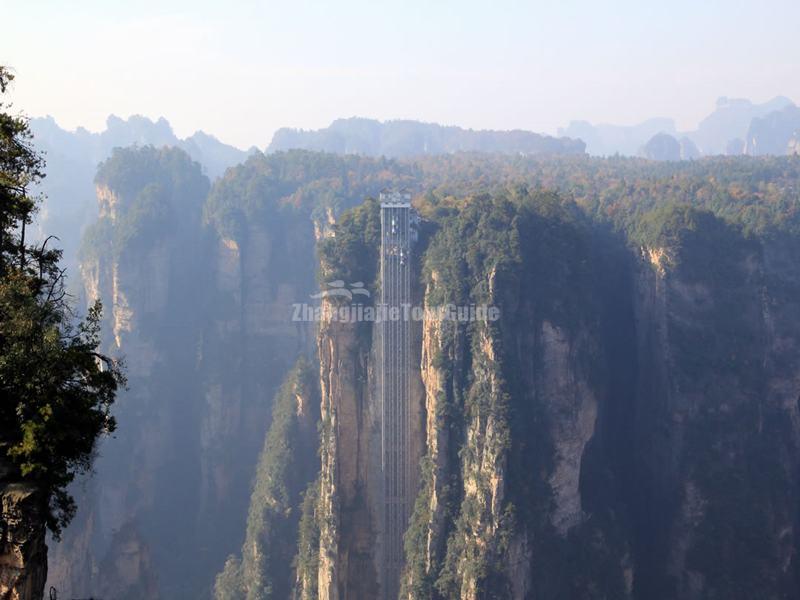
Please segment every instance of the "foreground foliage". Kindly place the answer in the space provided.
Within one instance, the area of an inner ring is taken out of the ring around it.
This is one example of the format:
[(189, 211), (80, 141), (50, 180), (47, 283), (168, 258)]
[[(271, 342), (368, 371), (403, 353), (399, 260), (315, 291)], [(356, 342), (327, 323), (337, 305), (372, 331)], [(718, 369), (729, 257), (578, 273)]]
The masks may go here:
[[(0, 463), (4, 464), (3, 479), (7, 481), (23, 480), (39, 485), (48, 504), (47, 525), (57, 535), (75, 513), (75, 504), (66, 487), (77, 474), (90, 468), (95, 443), (99, 435), (112, 432), (116, 425), (110, 409), (124, 377), (117, 362), (99, 353), (101, 307), (99, 303), (91, 308), (83, 321), (75, 322), (64, 288), (64, 271), (59, 268), (60, 251), (52, 249), (53, 239), (39, 244), (31, 243), (25, 237), (37, 207), (37, 200), (29, 191), (44, 175), (44, 161), (32, 148), (27, 119), (10, 114), (8, 105), (0, 105)], [(0, 66), (0, 92), (5, 92), (14, 76)]]

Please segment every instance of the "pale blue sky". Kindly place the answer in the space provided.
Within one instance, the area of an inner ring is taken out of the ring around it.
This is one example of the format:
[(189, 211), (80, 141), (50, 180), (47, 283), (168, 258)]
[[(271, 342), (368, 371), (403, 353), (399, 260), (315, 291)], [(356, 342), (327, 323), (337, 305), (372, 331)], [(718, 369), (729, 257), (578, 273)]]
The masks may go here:
[(0, 0), (3, 34), (0, 38), (0, 62), (13, 66), (18, 76), (13, 95), (16, 106), (33, 116), (52, 114), (62, 126), (101, 129), (107, 114), (165, 116), (182, 137), (200, 128), (238, 146), (265, 146), (278, 126), (319, 128), (338, 117), (411, 118), (475, 128), (522, 128), (553, 133), (572, 119), (631, 124), (652, 116), (672, 116), (683, 130), (691, 128), (713, 109), (717, 96), (744, 97), (761, 102), (780, 94), (800, 102), (800, 4), (797, 0), (616, 2), (566, 0), (543, 2), (444, 0), (394, 2), (343, 0), (337, 2), (209, 1), (89, 1)]

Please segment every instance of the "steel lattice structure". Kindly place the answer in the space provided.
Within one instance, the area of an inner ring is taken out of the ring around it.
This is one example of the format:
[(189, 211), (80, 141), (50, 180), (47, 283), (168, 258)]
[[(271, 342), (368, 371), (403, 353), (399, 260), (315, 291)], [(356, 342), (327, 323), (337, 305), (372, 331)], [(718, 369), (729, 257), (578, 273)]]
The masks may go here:
[(399, 583), (404, 561), (403, 538), (408, 522), (413, 501), (410, 488), (411, 466), (409, 458), (410, 410), (410, 377), (411, 321), (408, 313), (411, 303), (410, 279), (411, 213), (410, 195), (406, 193), (387, 192), (381, 194), (381, 244), (380, 277), (381, 302), (385, 311), (379, 327), (380, 344), (379, 381), (382, 416), (382, 465), (384, 489), (384, 503), (383, 596), (385, 600), (397, 600), (399, 592)]

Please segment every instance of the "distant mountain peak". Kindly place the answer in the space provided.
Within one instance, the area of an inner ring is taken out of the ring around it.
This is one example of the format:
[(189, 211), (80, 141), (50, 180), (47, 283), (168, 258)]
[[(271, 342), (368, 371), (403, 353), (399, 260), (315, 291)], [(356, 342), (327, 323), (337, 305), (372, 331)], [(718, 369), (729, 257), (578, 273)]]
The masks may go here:
[(134, 114), (124, 118), (111, 113), (106, 120), (106, 128), (102, 131), (93, 133), (80, 126), (74, 131), (67, 131), (60, 127), (52, 116), (33, 118), (31, 122), (37, 145), (51, 152), (58, 149), (69, 148), (72, 156), (84, 156), (91, 164), (91, 169), (110, 155), (113, 148), (135, 145), (172, 146), (185, 150), (193, 159), (201, 164), (206, 172), (212, 179), (220, 175), (229, 167), (244, 161), (252, 151), (244, 151), (221, 142), (213, 135), (199, 131), (184, 139), (178, 138), (169, 122), (163, 115), (154, 120), (141, 114)]
[[(748, 99), (722, 96), (717, 99), (714, 110), (702, 119), (694, 131), (678, 131), (673, 120), (668, 118), (652, 118), (631, 126), (604, 124), (593, 124), (585, 120), (572, 120), (567, 127), (558, 129), (558, 134), (580, 139), (586, 143), (587, 152), (592, 155), (609, 156), (616, 154), (631, 156), (653, 151), (654, 156), (676, 157), (676, 146), (661, 137), (654, 139), (660, 133), (670, 134), (680, 146), (680, 159), (695, 158), (704, 155), (730, 154), (737, 147), (736, 154), (743, 152), (743, 141), (755, 119), (762, 118), (774, 112), (795, 106), (792, 100), (784, 96), (777, 96), (763, 103), (755, 103)], [(645, 147), (651, 140), (653, 144), (647, 151)]]

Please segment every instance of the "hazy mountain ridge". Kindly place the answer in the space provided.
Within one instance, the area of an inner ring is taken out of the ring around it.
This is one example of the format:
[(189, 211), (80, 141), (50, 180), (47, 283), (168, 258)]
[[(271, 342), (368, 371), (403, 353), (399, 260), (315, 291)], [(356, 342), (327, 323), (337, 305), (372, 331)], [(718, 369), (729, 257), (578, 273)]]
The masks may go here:
[(673, 120), (668, 118), (653, 118), (632, 126), (624, 126), (609, 124), (600, 124), (594, 125), (587, 121), (571, 121), (567, 127), (558, 129), (559, 135), (579, 138), (586, 142), (587, 146), (586, 150), (589, 155), (607, 156), (618, 154), (628, 156), (637, 155), (642, 145), (653, 136), (660, 133), (677, 134), (676, 126)]
[(201, 164), (206, 175), (212, 180), (221, 175), (227, 168), (243, 161), (254, 149), (245, 151), (222, 142), (212, 135), (199, 131), (186, 138), (178, 138), (168, 121), (162, 116), (155, 121), (140, 115), (133, 115), (125, 119), (112, 114), (106, 119), (106, 129), (96, 133), (79, 126), (74, 132), (61, 128), (51, 116), (30, 119), (36, 145), (47, 152), (55, 150), (76, 159), (83, 159), (96, 165), (110, 156), (113, 148), (134, 145), (172, 146), (181, 148), (187, 152), (191, 158)]
[[(677, 130), (674, 120), (666, 118), (654, 118), (632, 126), (621, 126), (609, 124), (594, 125), (586, 121), (572, 121), (567, 127), (558, 129), (558, 134), (580, 138), (587, 143), (587, 153), (600, 156), (610, 156), (616, 154), (628, 156), (643, 156), (657, 160), (684, 160), (703, 156), (727, 154), (769, 154), (782, 155), (787, 153), (786, 146), (764, 143), (759, 147), (753, 136), (764, 135), (763, 125), (751, 133), (753, 126), (758, 127), (759, 120), (766, 119), (772, 124), (773, 134), (788, 139), (795, 130), (777, 132), (773, 130), (789, 127), (778, 115), (795, 107), (791, 100), (781, 95), (760, 105), (744, 99), (719, 98), (714, 111), (702, 120), (695, 130), (682, 132)], [(672, 144), (665, 140), (664, 135), (671, 137), (682, 146), (681, 151), (676, 153)], [(646, 147), (655, 137), (662, 150)], [(671, 145), (672, 149), (665, 149), (665, 144)], [(768, 152), (757, 148), (768, 147)], [(745, 145), (744, 139), (748, 137), (749, 143)]]
[[(688, 160), (711, 154), (783, 154), (800, 152), (800, 119), (797, 107), (784, 96), (756, 105), (748, 100), (720, 98), (714, 112), (702, 120), (695, 131), (679, 133), (672, 118), (653, 118), (635, 126), (593, 125), (585, 121), (572, 121), (568, 127), (560, 129), (558, 138), (521, 130), (506, 131), (474, 130), (409, 120), (380, 121), (362, 118), (337, 119), (327, 128), (316, 130), (278, 129), (266, 151), (299, 149), (370, 156), (406, 157), (461, 152), (491, 152), (528, 155), (543, 154), (575, 154), (641, 156), (656, 160)], [(102, 132), (94, 133), (80, 127), (73, 131), (62, 129), (52, 117), (32, 118), (31, 125), (36, 146), (47, 154), (48, 175), (39, 188), (49, 199), (43, 203), (38, 222), (41, 235), (57, 235), (64, 252), (64, 264), (72, 274), (76, 271), (76, 252), (81, 232), (96, 216), (92, 182), (97, 165), (110, 156), (113, 148), (134, 145), (171, 146), (181, 148), (202, 165), (204, 173), (213, 181), (231, 167), (244, 161), (256, 148), (243, 151), (201, 131), (183, 139), (177, 137), (168, 121), (162, 117), (155, 121), (137, 114), (125, 119), (110, 115)]]
[(347, 119), (337, 119), (329, 127), (317, 130), (278, 129), (268, 147), (267, 152), (294, 149), (299, 149), (331, 152), (339, 154), (360, 154), (370, 156), (405, 157), (463, 152), (496, 152), (510, 154), (583, 154), (586, 145), (578, 139), (558, 138), (521, 130), (502, 131), (488, 130), (475, 130), (410, 120), (392, 120), (383, 122), (371, 119), (354, 117)]
[(744, 139), (753, 120), (792, 105), (792, 101), (785, 97), (779, 96), (761, 104), (756, 104), (746, 99), (732, 99), (724, 97), (720, 98), (714, 111), (699, 123), (697, 130), (687, 133), (705, 155), (725, 153), (727, 144), (733, 139)]

